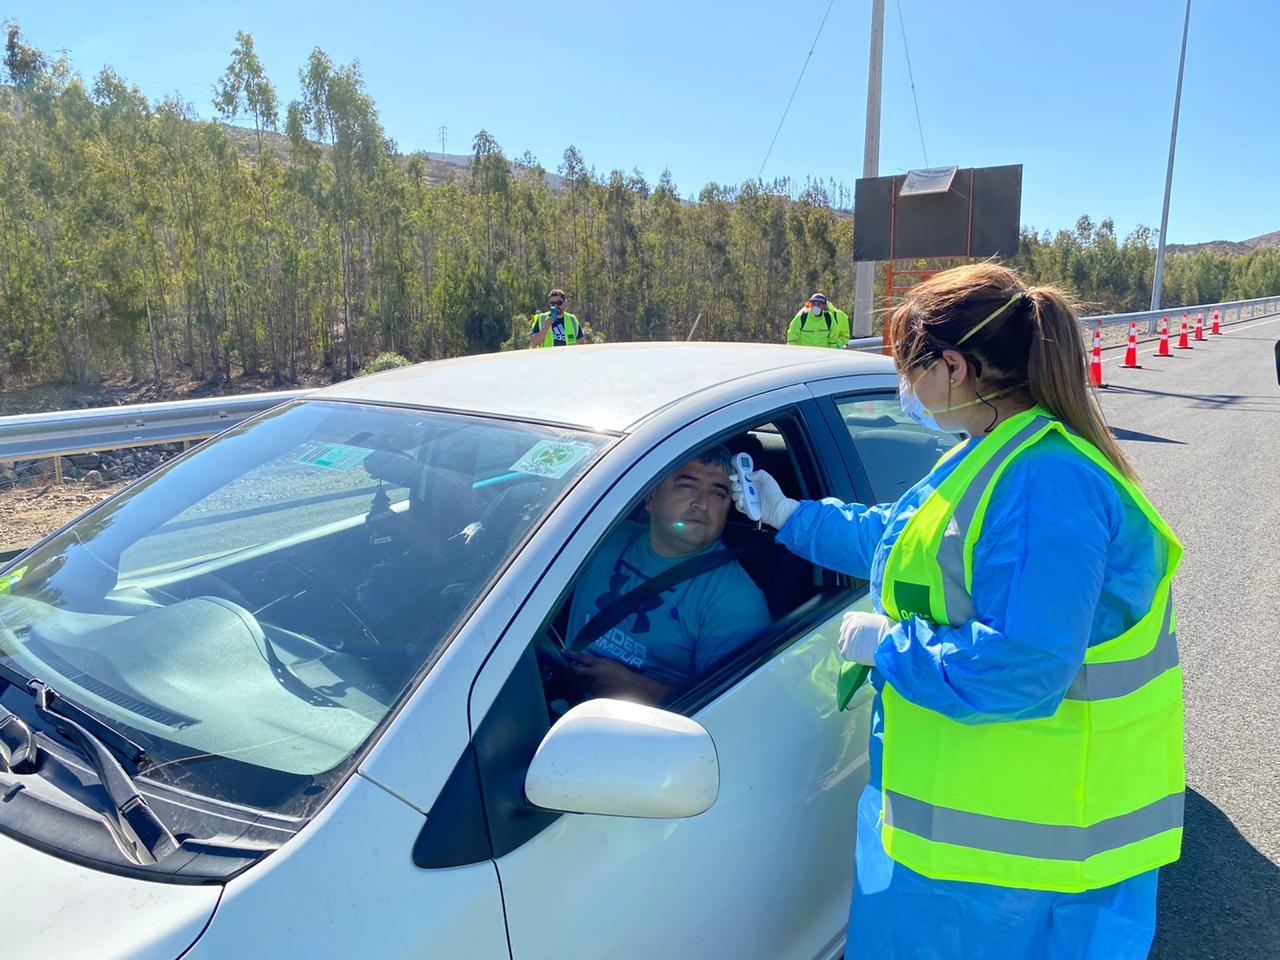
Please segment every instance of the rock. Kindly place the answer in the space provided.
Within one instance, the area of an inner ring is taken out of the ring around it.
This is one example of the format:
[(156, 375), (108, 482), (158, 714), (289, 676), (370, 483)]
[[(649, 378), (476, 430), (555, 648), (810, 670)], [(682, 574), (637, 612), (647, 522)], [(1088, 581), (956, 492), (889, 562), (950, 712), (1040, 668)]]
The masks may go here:
[(64, 463), (63, 470), (63, 477), (66, 479), (79, 479), (82, 475), (82, 471), (73, 464), (68, 463)]
[(103, 476), (97, 469), (91, 469), (86, 472), (83, 478), (85, 484), (95, 487), (99, 487), (103, 485)]
[(113, 467), (106, 470), (105, 475), (109, 481), (118, 481), (121, 477), (121, 471), (117, 468)]

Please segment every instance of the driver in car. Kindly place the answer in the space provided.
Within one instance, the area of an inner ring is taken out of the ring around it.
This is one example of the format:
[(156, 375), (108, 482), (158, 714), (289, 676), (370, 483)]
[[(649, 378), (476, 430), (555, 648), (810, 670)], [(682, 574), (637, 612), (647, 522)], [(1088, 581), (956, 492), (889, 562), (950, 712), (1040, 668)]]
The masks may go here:
[[(583, 690), (592, 696), (624, 698), (655, 705), (672, 690), (689, 684), (771, 622), (764, 594), (735, 559), (681, 581), (645, 601), (578, 652), (567, 653)], [(730, 452), (722, 445), (694, 457), (671, 472), (644, 499), (648, 523), (626, 522), (616, 529), (584, 573), (572, 600), (568, 632), (570, 646), (593, 617), (630, 591), (693, 557), (727, 549), (719, 542), (731, 503)]]

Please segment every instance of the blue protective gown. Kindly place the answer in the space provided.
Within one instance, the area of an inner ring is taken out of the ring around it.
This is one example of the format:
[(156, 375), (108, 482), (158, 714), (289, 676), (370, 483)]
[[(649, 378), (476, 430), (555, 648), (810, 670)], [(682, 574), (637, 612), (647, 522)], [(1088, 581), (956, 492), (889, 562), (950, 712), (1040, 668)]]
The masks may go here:
[[(1052, 433), (1013, 461), (996, 485), (974, 553), (972, 596), (979, 618), (956, 626), (939, 626), (917, 617), (895, 625), (878, 649), (870, 680), (875, 688), (870, 749), (870, 781), (858, 804), (855, 890), (850, 913), (847, 956), (879, 958), (1146, 958), (1154, 933), (1158, 870), (1153, 870), (1104, 888), (1072, 894), (930, 879), (889, 858), (882, 845), (879, 820), (884, 717), (880, 694), (886, 681), (910, 701), (967, 724), (1047, 717), (1056, 711), (1089, 646), (1113, 638), (1138, 621), (1150, 608), (1164, 564), (1164, 542), (1131, 498), (1060, 436)], [(778, 541), (817, 564), (869, 580), (876, 610), (883, 613), (881, 591), (888, 555), (911, 515), (979, 442), (971, 439), (893, 504), (867, 506), (830, 500), (802, 502), (778, 534)]]

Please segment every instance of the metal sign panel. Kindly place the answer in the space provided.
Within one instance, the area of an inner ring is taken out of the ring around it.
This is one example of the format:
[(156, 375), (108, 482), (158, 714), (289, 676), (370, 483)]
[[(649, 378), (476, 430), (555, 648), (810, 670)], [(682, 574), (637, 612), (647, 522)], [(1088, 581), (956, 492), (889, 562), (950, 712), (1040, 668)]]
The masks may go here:
[(854, 261), (882, 261), (896, 259), (1008, 256), (1018, 251), (1022, 170), (1021, 164), (994, 167), (955, 169), (946, 191), (920, 190), (919, 186), (937, 185), (943, 168), (893, 176), (860, 179), (856, 182), (854, 217)]

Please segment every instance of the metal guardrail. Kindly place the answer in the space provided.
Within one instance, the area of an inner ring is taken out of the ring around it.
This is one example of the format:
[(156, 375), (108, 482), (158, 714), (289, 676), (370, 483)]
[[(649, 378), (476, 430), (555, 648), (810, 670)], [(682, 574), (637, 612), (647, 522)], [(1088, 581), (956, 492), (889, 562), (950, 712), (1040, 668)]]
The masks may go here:
[(872, 337), (858, 338), (851, 339), (845, 344), (845, 349), (873, 353), (881, 353), (883, 349), (884, 343), (882, 336), (876, 336)]
[(276, 405), (307, 394), (307, 389), (265, 393), (0, 417), (0, 463), (54, 457), (55, 477), (61, 482), (61, 460), (64, 456), (123, 448), (206, 439)]
[(1218, 310), (1222, 323), (1235, 322), (1280, 313), (1280, 298), (1270, 297), (1249, 300), (1189, 306), (1171, 306), (1159, 310), (1085, 317), (1080, 318), (1082, 324), (1090, 326), (1128, 324), (1132, 322), (1147, 323), (1147, 333), (1157, 333), (1157, 325), (1162, 318), (1169, 317), (1172, 330), (1175, 324), (1180, 324), (1180, 314), (1186, 313), (1193, 321), (1197, 313), (1203, 311), (1206, 327), (1210, 324), (1213, 310)]
[[(0, 417), (0, 464), (53, 457), (56, 480), (62, 481), (61, 458), (70, 455), (141, 446), (206, 439), (276, 405), (308, 394), (308, 390), (288, 390), (266, 393)], [(1148, 322), (1148, 331), (1154, 333), (1159, 319), (1168, 315), (1172, 322), (1181, 310), (1192, 316), (1204, 310), (1207, 324), (1217, 309), (1224, 324), (1280, 313), (1280, 296), (1204, 305), (1170, 307), (1164, 310), (1082, 317), (1081, 323), (1090, 326)], [(845, 349), (876, 353), (881, 352), (883, 344), (881, 336), (850, 339)]]

